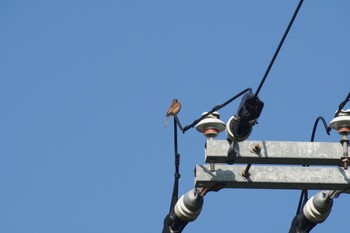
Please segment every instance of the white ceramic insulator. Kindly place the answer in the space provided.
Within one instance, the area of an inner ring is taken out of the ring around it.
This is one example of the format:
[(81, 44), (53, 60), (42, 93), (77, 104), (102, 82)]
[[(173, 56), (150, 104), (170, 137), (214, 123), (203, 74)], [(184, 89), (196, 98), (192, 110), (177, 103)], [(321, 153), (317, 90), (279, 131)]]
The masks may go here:
[(324, 213), (319, 212), (315, 207), (313, 203), (314, 196), (312, 196), (307, 202), (304, 207), (303, 210), (303, 212), (306, 218), (310, 221), (316, 223), (321, 223), (326, 220), (326, 219), (329, 215), (331, 211), (331, 209)]
[(181, 220), (189, 222), (194, 221), (199, 215), (201, 211), (201, 207), (199, 210), (195, 211), (193, 211), (189, 209), (185, 206), (184, 200), (184, 196), (183, 194), (177, 202), (174, 209), (176, 216), (180, 218)]

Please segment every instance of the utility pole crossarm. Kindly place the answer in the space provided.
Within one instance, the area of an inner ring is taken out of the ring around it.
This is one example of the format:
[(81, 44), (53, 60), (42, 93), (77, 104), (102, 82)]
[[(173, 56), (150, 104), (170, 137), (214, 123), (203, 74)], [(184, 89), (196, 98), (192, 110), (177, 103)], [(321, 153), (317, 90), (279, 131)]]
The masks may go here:
[(216, 164), (215, 171), (212, 172), (209, 165), (196, 165), (195, 170), (195, 187), (202, 188), (210, 188), (220, 183), (225, 188), (246, 188), (269, 189), (299, 189), (322, 190), (344, 190), (350, 187), (350, 170), (345, 170), (341, 167), (318, 167), (274, 166), (252, 166), (249, 171), (249, 176), (245, 178), (242, 174), (246, 166), (238, 165), (224, 165)]
[[(342, 166), (341, 158), (343, 151), (340, 143), (318, 142), (299, 142), (277, 141), (245, 141), (238, 143), (233, 143), (230, 145), (227, 140), (207, 140), (205, 152), (205, 162), (210, 163), (224, 163), (247, 164), (283, 164), (306, 165), (319, 165)], [(229, 154), (230, 146), (234, 153), (233, 157)]]

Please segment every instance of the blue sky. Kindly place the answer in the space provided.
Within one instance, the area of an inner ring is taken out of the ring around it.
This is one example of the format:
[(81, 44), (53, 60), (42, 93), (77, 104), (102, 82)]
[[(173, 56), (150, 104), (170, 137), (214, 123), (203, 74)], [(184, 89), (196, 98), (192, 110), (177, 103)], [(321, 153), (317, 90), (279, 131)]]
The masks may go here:
[[(31, 1), (3, 0), (0, 4), (0, 142), (0, 232), (12, 233), (139, 232), (160, 232), (169, 207), (173, 183), (173, 127), (164, 128), (165, 113), (173, 98), (178, 98), (183, 105), (178, 117), (185, 126), (204, 113), (247, 87), (256, 89), (299, 1), (129, 1), (125, 0), (109, 1)], [(303, 5), (265, 84), (259, 95), (266, 105), (250, 140), (309, 141), (315, 117), (322, 115), (329, 122), (350, 88), (349, 68), (350, 40), (350, 2), (345, 0), (329, 1), (306, 0)], [(206, 195), (202, 213), (197, 220), (186, 227), (185, 232), (287, 232), (297, 207), (299, 190), (258, 190), (228, 189)], [(193, 188), (193, 171), (195, 164), (203, 164), (205, 138), (193, 129), (179, 136), (179, 150), (181, 157), (180, 195)], [(331, 214), (325, 223), (317, 226), (312, 232), (347, 232), (349, 195), (336, 200)], [(328, 137), (320, 126), (316, 136), (317, 141), (339, 142), (340, 137), (334, 132)], [(239, 99), (220, 111), (222, 120), (227, 121), (236, 111)], [(218, 139), (225, 139), (224, 132)]]

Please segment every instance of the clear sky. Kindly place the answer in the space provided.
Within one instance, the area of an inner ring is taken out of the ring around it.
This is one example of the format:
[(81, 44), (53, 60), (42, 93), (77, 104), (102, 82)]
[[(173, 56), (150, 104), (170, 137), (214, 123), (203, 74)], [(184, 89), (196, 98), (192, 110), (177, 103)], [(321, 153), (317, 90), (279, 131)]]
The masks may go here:
[[(63, 0), (59, 1), (33, 1), (1, 0), (0, 8), (0, 233), (60, 233), (161, 232), (164, 218), (169, 209), (173, 183), (173, 128), (171, 119), (168, 127), (164, 129), (165, 113), (173, 98), (178, 98), (183, 105), (178, 117), (185, 126), (203, 113), (248, 87), (256, 89), (298, 3), (296, 0), (280, 1), (219, 1), (197, 0), (193, 1), (169, 0), (134, 1), (128, 0), (104, 1)], [(345, 98), (350, 88), (350, 1), (305, 0), (299, 14), (259, 96), (266, 104), (249, 140), (309, 141), (315, 117), (324, 116), (329, 123), (341, 101)], [(186, 227), (185, 232), (287, 232), (297, 207), (299, 190), (260, 190), (226, 189), (206, 196), (202, 212), (198, 219)], [(193, 188), (193, 172), (195, 164), (203, 164), (205, 138), (193, 129), (179, 136), (179, 150), (181, 157), (180, 195)], [(350, 197), (345, 195), (335, 201), (332, 213), (325, 223), (318, 225), (312, 232), (324, 233), (335, 232), (342, 233), (349, 232), (348, 226)], [(340, 138), (335, 131), (329, 137), (320, 126), (316, 135), (316, 141), (338, 142)], [(239, 103), (238, 99), (220, 111), (222, 120), (226, 121), (235, 113)], [(218, 139), (226, 139), (223, 132)]]

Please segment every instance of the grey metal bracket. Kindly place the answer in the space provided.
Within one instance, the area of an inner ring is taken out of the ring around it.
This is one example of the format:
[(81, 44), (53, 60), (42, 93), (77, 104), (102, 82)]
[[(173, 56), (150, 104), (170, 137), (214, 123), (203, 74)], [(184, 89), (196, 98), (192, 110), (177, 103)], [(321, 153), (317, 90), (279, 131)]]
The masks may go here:
[(215, 171), (212, 172), (209, 165), (196, 165), (195, 170), (195, 187), (202, 188), (210, 188), (217, 184), (221, 185), (225, 188), (245, 188), (268, 189), (299, 189), (322, 190), (347, 190), (350, 186), (350, 170), (345, 170), (341, 167), (307, 167), (285, 166), (251, 166), (248, 177), (241, 176), (245, 166), (235, 165), (225, 165), (217, 164)]
[(310, 165), (342, 166), (341, 158), (343, 151), (340, 143), (318, 142), (299, 142), (277, 141), (245, 141), (233, 144), (230, 145), (228, 141), (224, 140), (207, 140), (205, 152), (205, 163), (254, 164), (279, 164)]

